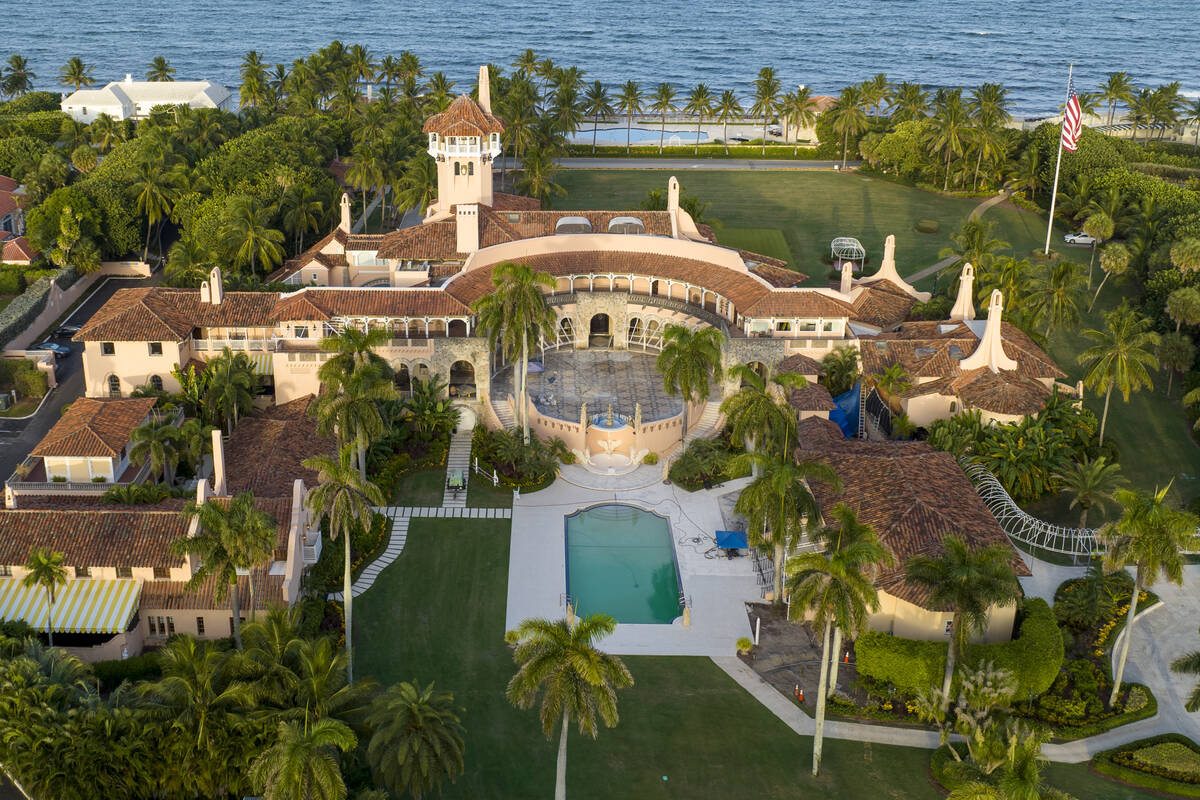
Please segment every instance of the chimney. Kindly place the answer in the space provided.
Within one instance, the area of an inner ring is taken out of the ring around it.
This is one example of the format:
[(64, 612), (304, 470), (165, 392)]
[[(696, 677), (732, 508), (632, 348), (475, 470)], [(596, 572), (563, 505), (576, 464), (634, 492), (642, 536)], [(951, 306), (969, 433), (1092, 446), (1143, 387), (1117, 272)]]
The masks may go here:
[(986, 367), (992, 372), (1016, 370), (1017, 362), (1006, 355), (1002, 345), (1002, 318), (1003, 304), (1002, 293), (998, 290), (992, 290), (988, 306), (988, 313), (984, 335), (974, 352), (960, 362), (960, 368), (965, 371)]
[(211, 304), (211, 295), (209, 281), (202, 281), (200, 287), (200, 302), (203, 304)]
[(339, 227), (344, 233), (349, 234), (351, 231), (351, 204), (350, 199), (347, 193), (343, 193), (341, 197), (340, 206), (341, 213)]
[(455, 205), (456, 219), (457, 245), (457, 253), (475, 253), (479, 248), (479, 204), (463, 204)]
[(128, 85), (132, 85), (133, 81), (132, 75), (129, 73), (127, 73), (124, 80), (124, 84)]
[(678, 217), (680, 194), (680, 188), (679, 183), (676, 177), (672, 176), (668, 182), (668, 193), (667, 208), (672, 230), (672, 238), (680, 238), (678, 222)]
[(226, 496), (227, 492), (225, 462), (221, 430), (217, 428), (211, 432), (212, 440), (213, 476), (214, 496)]
[(841, 268), (840, 289), (840, 293), (844, 295), (849, 295), (852, 289), (853, 273), (853, 262), (849, 261), (844, 261)]
[(973, 285), (975, 274), (973, 266), (968, 262), (962, 269), (957, 297), (954, 305), (950, 313), (950, 320), (966, 321), (975, 319), (975, 311), (973, 299)]
[(490, 98), (490, 83), (488, 67), (484, 65), (479, 68), (478, 89), (478, 103), (481, 109), (486, 113), (490, 114), (492, 112)]
[(209, 284), (209, 302), (213, 305), (221, 305), (223, 298), (222, 274), (219, 267), (215, 267), (210, 271)]

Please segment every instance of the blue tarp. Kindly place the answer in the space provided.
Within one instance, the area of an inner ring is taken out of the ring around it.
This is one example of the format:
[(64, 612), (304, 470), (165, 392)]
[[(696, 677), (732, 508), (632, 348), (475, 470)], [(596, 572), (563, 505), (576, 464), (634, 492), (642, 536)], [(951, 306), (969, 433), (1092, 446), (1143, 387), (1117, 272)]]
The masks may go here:
[(832, 399), (837, 407), (830, 412), (830, 419), (839, 425), (845, 437), (849, 438), (857, 435), (860, 411), (861, 388), (860, 383), (856, 383), (852, 389)]
[(747, 533), (744, 531), (725, 531), (721, 530), (716, 532), (716, 540), (718, 548), (727, 549), (746, 549), (748, 546)]
[(530, 361), (528, 364), (528, 373), (541, 373), (545, 370), (543, 361)]

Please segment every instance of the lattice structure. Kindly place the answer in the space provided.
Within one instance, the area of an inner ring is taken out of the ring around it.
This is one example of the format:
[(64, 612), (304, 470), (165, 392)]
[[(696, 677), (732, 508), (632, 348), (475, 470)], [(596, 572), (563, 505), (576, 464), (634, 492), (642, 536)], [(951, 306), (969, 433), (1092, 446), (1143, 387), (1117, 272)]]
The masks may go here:
[(858, 239), (851, 237), (837, 237), (831, 241), (831, 254), (836, 264), (842, 261), (854, 261), (861, 264), (865, 258), (865, 249)]
[(994, 475), (981, 465), (963, 462), (964, 469), (978, 493), (1007, 535), (1016, 542), (1031, 547), (1075, 557), (1087, 558), (1102, 553), (1104, 549), (1095, 535), (1095, 530), (1060, 526), (1033, 517), (1018, 506)]

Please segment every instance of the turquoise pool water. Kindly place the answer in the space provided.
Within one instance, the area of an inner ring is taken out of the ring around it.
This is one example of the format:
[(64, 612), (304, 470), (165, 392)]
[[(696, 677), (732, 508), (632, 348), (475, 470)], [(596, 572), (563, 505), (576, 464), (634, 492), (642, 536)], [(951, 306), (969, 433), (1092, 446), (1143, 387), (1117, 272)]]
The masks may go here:
[(622, 623), (651, 623), (668, 624), (681, 614), (679, 599), (680, 588), (669, 524), (666, 518), (628, 505), (608, 504), (581, 510), (565, 517), (567, 569), (567, 592), (575, 601), (577, 614), (606, 613)]

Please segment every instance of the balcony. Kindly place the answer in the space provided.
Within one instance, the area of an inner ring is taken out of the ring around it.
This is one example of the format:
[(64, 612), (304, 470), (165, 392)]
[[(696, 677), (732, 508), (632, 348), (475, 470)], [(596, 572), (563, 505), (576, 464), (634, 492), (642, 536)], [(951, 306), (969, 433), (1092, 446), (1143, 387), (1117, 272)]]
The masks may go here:
[(200, 352), (221, 352), (227, 347), (234, 352), (268, 351), (272, 349), (272, 339), (192, 339), (193, 350)]

